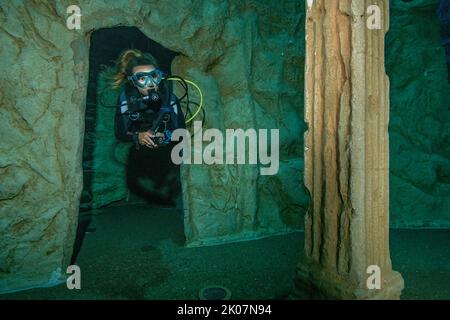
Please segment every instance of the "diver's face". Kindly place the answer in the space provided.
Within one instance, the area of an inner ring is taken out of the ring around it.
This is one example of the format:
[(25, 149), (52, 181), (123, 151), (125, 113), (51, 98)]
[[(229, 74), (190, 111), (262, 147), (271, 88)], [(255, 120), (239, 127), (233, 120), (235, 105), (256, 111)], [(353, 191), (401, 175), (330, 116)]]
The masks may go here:
[[(141, 72), (145, 72), (147, 73), (152, 71), (156, 69), (153, 65), (144, 65), (140, 66), (137, 66), (132, 69), (132, 71), (133, 75), (134, 75)], [(136, 87), (139, 91), (140, 93), (144, 95), (148, 95), (150, 91), (158, 90), (156, 89), (159, 87), (152, 85), (146, 88), (141, 88), (137, 86)], [(140, 79), (143, 81), (144, 81), (144, 79)]]

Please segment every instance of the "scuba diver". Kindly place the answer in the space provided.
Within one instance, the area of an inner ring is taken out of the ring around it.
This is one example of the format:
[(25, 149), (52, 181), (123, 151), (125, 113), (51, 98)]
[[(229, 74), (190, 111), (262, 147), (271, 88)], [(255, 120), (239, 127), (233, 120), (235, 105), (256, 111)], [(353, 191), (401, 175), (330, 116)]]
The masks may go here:
[(175, 199), (181, 192), (181, 187), (179, 179), (179, 168), (170, 160), (171, 149), (177, 143), (171, 141), (172, 132), (178, 128), (185, 128), (186, 122), (178, 99), (172, 92), (171, 82), (165, 80), (166, 76), (158, 67), (157, 61), (150, 53), (143, 53), (138, 50), (130, 49), (122, 52), (116, 62), (116, 72), (112, 77), (112, 88), (123, 88), (115, 107), (115, 135), (118, 140), (124, 142), (132, 142), (134, 146), (130, 150), (127, 167), (127, 186), (135, 194), (153, 202), (173, 206)]
[(171, 91), (171, 87), (168, 82), (164, 81), (164, 73), (158, 69), (158, 64), (155, 58), (149, 53), (143, 53), (138, 50), (131, 49), (122, 52), (117, 62), (117, 73), (114, 77), (113, 88), (119, 88), (125, 83), (125, 87), (120, 95), (115, 116), (115, 135), (121, 142), (133, 142), (137, 150), (141, 147), (156, 148), (170, 144), (172, 132), (178, 128), (185, 128), (184, 116), (177, 98)]
[(437, 10), (437, 14), (442, 24), (441, 35), (442, 41), (446, 52), (448, 71), (448, 80), (450, 83), (450, 0), (441, 0), (441, 1)]

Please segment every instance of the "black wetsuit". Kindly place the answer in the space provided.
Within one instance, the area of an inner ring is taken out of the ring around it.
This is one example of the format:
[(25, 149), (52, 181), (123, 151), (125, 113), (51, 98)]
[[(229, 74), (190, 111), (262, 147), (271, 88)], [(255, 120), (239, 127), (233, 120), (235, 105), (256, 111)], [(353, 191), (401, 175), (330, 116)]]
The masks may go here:
[[(133, 99), (141, 96), (139, 92), (135, 87), (127, 86), (118, 99), (118, 104), (115, 116), (115, 134), (118, 140), (125, 142), (134, 142), (135, 147), (130, 148), (126, 170), (127, 187), (135, 194), (153, 202), (173, 205), (174, 200), (181, 192), (181, 186), (179, 178), (179, 165), (175, 165), (171, 159), (171, 148), (179, 142), (172, 142), (168, 144), (164, 144), (157, 148), (151, 148), (139, 146), (135, 132), (144, 132), (153, 127), (153, 121), (158, 116), (158, 112), (153, 111), (158, 108), (158, 103), (152, 103), (145, 105), (146, 102), (140, 101), (137, 109), (142, 109), (144, 116), (142, 120), (134, 121), (130, 118), (130, 110), (136, 109), (136, 104), (133, 106)], [(170, 106), (171, 110), (171, 129), (182, 128), (186, 128), (183, 112), (174, 94), (167, 94), (166, 98), (162, 93), (162, 98), (159, 102), (160, 106)], [(145, 178), (152, 181), (154, 191), (150, 190), (141, 183), (141, 178)], [(171, 99), (169, 103), (169, 95)]]

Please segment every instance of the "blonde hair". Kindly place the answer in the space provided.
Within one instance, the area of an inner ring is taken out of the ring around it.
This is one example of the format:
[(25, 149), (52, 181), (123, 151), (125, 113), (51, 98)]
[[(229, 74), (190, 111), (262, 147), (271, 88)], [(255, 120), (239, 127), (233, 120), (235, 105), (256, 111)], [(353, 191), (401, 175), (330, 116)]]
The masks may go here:
[(149, 53), (144, 53), (139, 50), (135, 49), (128, 49), (123, 51), (115, 62), (116, 66), (116, 73), (111, 76), (111, 86), (113, 89), (117, 89), (121, 87), (127, 80), (128, 76), (131, 75), (133, 68), (140, 65), (152, 65), (156, 68), (158, 68), (158, 63), (155, 57)]

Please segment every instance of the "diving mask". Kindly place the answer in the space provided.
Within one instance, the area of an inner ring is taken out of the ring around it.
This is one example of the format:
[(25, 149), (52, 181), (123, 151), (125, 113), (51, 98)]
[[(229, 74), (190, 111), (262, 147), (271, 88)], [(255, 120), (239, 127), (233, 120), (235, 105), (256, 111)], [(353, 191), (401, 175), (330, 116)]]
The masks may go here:
[(151, 87), (157, 87), (160, 83), (163, 77), (163, 75), (161, 71), (157, 69), (155, 69), (149, 72), (138, 72), (127, 78), (132, 81), (134, 85), (140, 88), (145, 89)]

